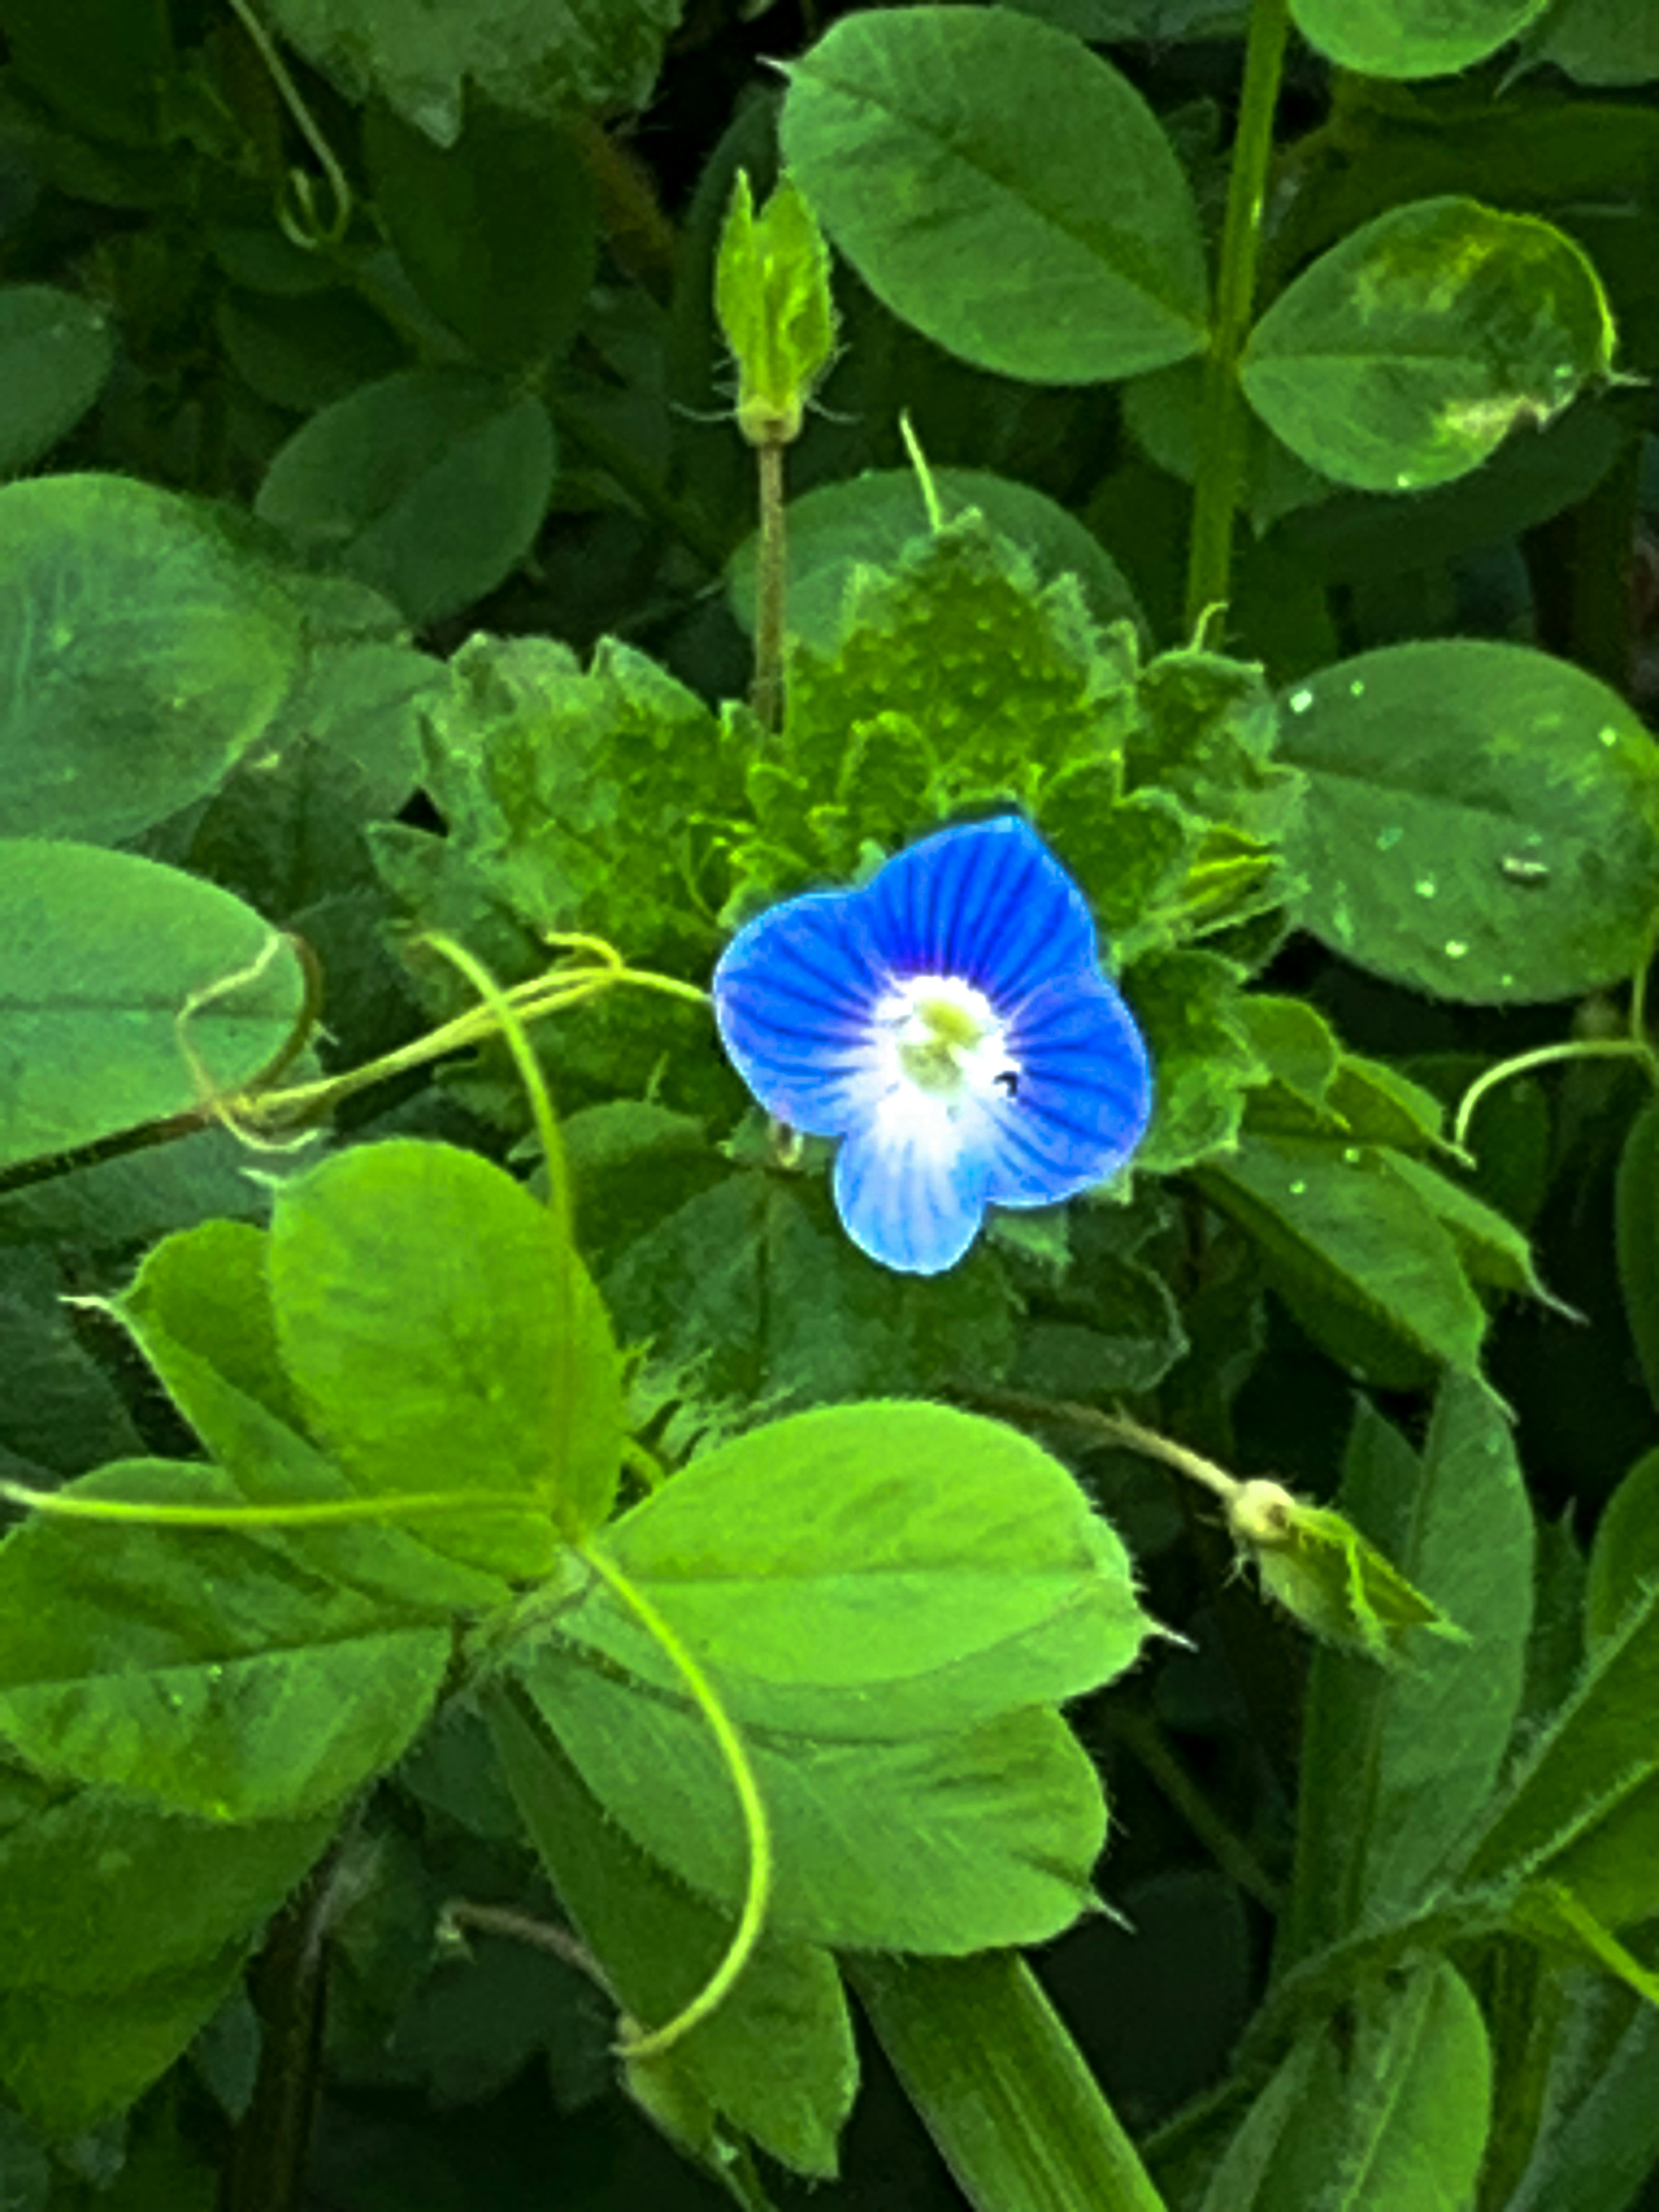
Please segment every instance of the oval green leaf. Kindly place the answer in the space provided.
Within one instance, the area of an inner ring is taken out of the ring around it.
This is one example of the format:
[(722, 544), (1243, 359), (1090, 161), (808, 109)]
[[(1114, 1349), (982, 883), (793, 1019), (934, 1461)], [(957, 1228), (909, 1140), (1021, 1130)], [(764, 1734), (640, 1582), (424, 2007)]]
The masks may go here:
[(258, 496), (255, 511), (310, 557), (328, 559), (395, 601), (413, 622), (425, 623), (462, 611), (503, 581), (533, 543), (550, 497), (556, 456), (552, 429), (541, 401), (483, 373), (448, 368), (417, 368), (363, 386), (307, 422), (275, 455)]
[(1139, 94), (1119, 73), (1062, 32), (1004, 11), (922, 6), (843, 20), (793, 70), (781, 128), (783, 153), (831, 240), (891, 311), (956, 355), (981, 367), (1036, 383), (1085, 383), (1130, 375), (1197, 354), (1205, 345), (1208, 301), (1200, 226), (1192, 193), (1170, 143)]
[(291, 602), (204, 511), (164, 490), (112, 477), (88, 475), (47, 478), (0, 487), (0, 776), (7, 830), (14, 836), (64, 836), (114, 843), (173, 813), (214, 788), (271, 720), (295, 676), (302, 645), (300, 618)]
[(1368, 490), (1409, 492), (1449, 481), (1477, 468), (1517, 425), (1547, 425), (1592, 380), (1608, 374), (1614, 333), (1601, 282), (1583, 252), (1561, 232), (1537, 218), (1496, 212), (1467, 198), (1451, 198), (1411, 203), (1362, 228), (1312, 264), (1269, 308), (1253, 331), (1240, 371), (1249, 403), (1285, 446), (1326, 477)]
[(113, 348), (104, 313), (92, 302), (75, 294), (44, 285), (16, 285), (0, 289), (0, 388), (6, 395), (0, 417), (0, 475), (15, 475), (31, 466), (60, 441), (99, 396), (113, 362)]
[(1317, 938), (1358, 964), (1409, 987), (1470, 1003), (1516, 1004), (1565, 999), (1629, 975), (1639, 963), (1659, 891), (1659, 753), (1639, 719), (1613, 691), (1571, 665), (1522, 647), (1484, 641), (1440, 640), (1389, 647), (1336, 665), (1291, 690), (1282, 702), (1280, 753), (1308, 778), (1303, 809), (1286, 841), (1290, 865), (1306, 882), (1297, 917)]
[(0, 1002), (8, 1012), (0, 1036), (0, 1168), (48, 1156), (204, 1104), (203, 1081), (181, 1044), (179, 1017), (194, 994), (216, 993), (190, 1016), (185, 1035), (204, 1074), (219, 1093), (235, 1092), (270, 1064), (289, 1040), (305, 995), (301, 969), (290, 945), (228, 892), (142, 858), (68, 842), (0, 841)]
[(1340, 65), (1370, 75), (1397, 79), (1412, 79), (1460, 71), (1499, 49), (1544, 12), (1550, 0), (1292, 0), (1292, 17), (1309, 42)]
[(1559, 0), (1529, 46), (1529, 58), (1554, 65), (1581, 85), (1623, 86), (1659, 80), (1659, 13), (1650, 0)]
[(417, 1531), (435, 1550), (510, 1575), (544, 1573), (555, 1555), (555, 1524), (576, 1537), (604, 1518), (615, 1492), (622, 1447), (620, 1363), (604, 1309), (550, 1212), (497, 1166), (447, 1145), (400, 1139), (356, 1147), (283, 1188), (271, 1228), (270, 1275), (280, 1353), (313, 1429), (358, 1486), (371, 1492), (518, 1492), (545, 1507), (544, 1519), (480, 1506), (477, 1515), (422, 1520)]

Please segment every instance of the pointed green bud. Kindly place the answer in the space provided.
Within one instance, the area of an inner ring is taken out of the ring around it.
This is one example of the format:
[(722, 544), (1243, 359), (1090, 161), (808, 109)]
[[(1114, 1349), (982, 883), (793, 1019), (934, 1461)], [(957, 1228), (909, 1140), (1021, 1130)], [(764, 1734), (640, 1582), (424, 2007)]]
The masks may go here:
[(1390, 1665), (1401, 1659), (1406, 1632), (1419, 1627), (1462, 1640), (1462, 1632), (1338, 1512), (1306, 1504), (1275, 1481), (1256, 1479), (1243, 1484), (1226, 1506), (1230, 1528), (1242, 1552), (1254, 1559), (1265, 1589), (1313, 1634), (1333, 1644)]
[(714, 302), (718, 319), (738, 371), (738, 422), (751, 445), (788, 444), (799, 436), (806, 403), (830, 361), (836, 343), (836, 315), (830, 292), (829, 255), (822, 234), (801, 193), (786, 175), (757, 215), (745, 171), (739, 170), (721, 236), (716, 266)]

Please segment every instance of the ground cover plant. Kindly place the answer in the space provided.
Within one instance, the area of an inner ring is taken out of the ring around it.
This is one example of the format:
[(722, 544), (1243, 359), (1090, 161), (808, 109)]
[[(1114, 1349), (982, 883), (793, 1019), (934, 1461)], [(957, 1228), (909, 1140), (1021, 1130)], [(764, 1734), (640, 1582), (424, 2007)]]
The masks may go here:
[(6, 2212), (841, 2204), (915, 2212), (1619, 2212), (1659, 2196), (1659, 1064), (1645, 1010), (1658, 914), (1659, 20), (1642, 0), (1033, 0), (947, 6), (680, 0), (0, 0), (0, 2188)]

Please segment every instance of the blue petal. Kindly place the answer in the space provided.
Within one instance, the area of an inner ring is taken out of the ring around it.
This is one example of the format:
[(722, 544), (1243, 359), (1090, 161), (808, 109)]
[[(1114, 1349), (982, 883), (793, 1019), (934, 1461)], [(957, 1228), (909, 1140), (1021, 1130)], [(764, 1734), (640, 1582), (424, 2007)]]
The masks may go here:
[(939, 831), (900, 854), (882, 867), (861, 895), (867, 903), (873, 943), (897, 975), (934, 974), (961, 977), (981, 990), (1005, 1017), (1019, 1000), (1054, 978), (1094, 968), (1097, 951), (1094, 923), (1080, 892), (1030, 826), (1017, 816)]
[(981, 1226), (985, 1207), (984, 1167), (980, 1147), (971, 1145), (954, 1152), (943, 1148), (920, 1129), (908, 1128), (892, 1133), (872, 1123), (854, 1130), (836, 1154), (833, 1179), (834, 1197), (848, 1233), (868, 1256), (890, 1269), (921, 1274), (934, 1274), (954, 1266), (966, 1252)]
[(868, 941), (860, 894), (811, 894), (774, 907), (740, 930), (722, 954), (712, 981), (716, 1021), (728, 1054), (753, 1094), (770, 1113), (804, 1133), (838, 1135), (867, 1112), (874, 1048), (872, 1011), (884, 988)]
[(1019, 1069), (1018, 1091), (988, 1115), (983, 1156), (988, 1198), (1004, 1206), (1031, 1206), (1052, 1204), (1110, 1177), (1132, 1153), (1148, 1125), (1152, 1105), (1151, 1071), (1144, 1041), (1121, 996), (1106, 981), (1095, 975), (1073, 976), (1046, 986), (1021, 1006), (1008, 1032), (1008, 1048)]

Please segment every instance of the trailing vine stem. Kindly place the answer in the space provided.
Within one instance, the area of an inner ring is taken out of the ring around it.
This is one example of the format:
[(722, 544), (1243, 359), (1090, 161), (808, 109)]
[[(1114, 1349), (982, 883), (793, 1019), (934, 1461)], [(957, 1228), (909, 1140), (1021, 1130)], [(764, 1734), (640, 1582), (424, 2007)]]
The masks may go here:
[(1197, 636), (1212, 610), (1230, 599), (1234, 521), (1244, 484), (1250, 417), (1239, 383), (1239, 363), (1250, 331), (1276, 111), (1290, 23), (1289, 0), (1255, 0), (1249, 29), (1243, 78), (1217, 278), (1214, 317), (1205, 367), (1199, 453), (1186, 592), (1187, 628)]

